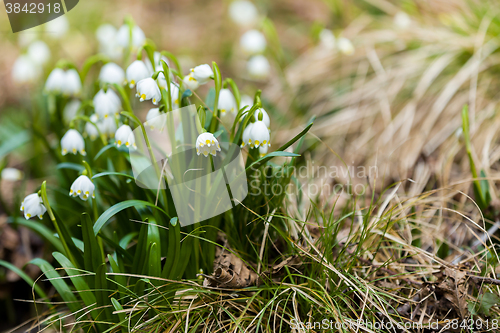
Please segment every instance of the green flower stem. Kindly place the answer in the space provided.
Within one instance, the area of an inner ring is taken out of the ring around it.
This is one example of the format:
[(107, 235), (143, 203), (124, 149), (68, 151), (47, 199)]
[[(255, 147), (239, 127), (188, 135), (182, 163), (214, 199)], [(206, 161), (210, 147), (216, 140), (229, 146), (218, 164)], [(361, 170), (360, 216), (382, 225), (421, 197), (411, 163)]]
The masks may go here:
[[(97, 221), (99, 216), (97, 206), (97, 201), (94, 194), (94, 197), (92, 197), (92, 206), (94, 218), (94, 221)], [(87, 175), (92, 181), (93, 175), (90, 165), (84, 160), (82, 160), (82, 162), (85, 167), (87, 174)], [(102, 257), (102, 262), (106, 261), (105, 260), (104, 255), (104, 250), (103, 241), (101, 237), (98, 237), (97, 241), (101, 251)], [(95, 188), (94, 191), (95, 193)]]
[(106, 63), (110, 60), (106, 57), (100, 54), (97, 55), (95, 55), (88, 58), (83, 65), (81, 70), (80, 73), (81, 82), (83, 83), (91, 67), (100, 62)]
[(77, 265), (77, 263), (71, 251), (70, 250), (68, 245), (60, 228), (51, 208), (50, 205), (47, 195), (46, 190), (46, 181), (44, 181), (41, 186), (41, 190), (40, 190), (43, 203), (54, 226), (64, 248), (66, 253), (69, 257), (73, 264)]
[(210, 133), (214, 133), (217, 129), (219, 115), (218, 104), (219, 96), (222, 85), (221, 73), (216, 63), (214, 62), (212, 63), (213, 67), (214, 76), (215, 90), (215, 96), (214, 100), (213, 113), (210, 125), (209, 130)]

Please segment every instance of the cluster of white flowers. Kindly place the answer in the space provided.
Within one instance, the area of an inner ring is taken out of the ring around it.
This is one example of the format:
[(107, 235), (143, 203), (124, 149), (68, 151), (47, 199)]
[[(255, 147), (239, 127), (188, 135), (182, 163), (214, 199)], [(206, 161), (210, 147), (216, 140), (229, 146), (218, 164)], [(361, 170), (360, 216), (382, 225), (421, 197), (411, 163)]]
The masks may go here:
[(131, 48), (136, 49), (143, 45), (146, 39), (145, 34), (139, 26), (132, 24), (124, 24), (117, 30), (112, 24), (103, 24), (96, 30), (96, 36), (99, 43), (99, 50), (101, 53), (114, 60), (120, 59), (125, 48)]
[(191, 69), (189, 74), (184, 77), (183, 82), (186, 87), (191, 90), (195, 90), (201, 85), (205, 84), (212, 78), (214, 74), (212, 68), (207, 64), (203, 64), (195, 67)]
[(332, 31), (328, 29), (324, 29), (319, 33), (319, 38), (320, 46), (324, 48), (327, 51), (333, 51), (338, 49), (340, 52), (346, 55), (352, 55), (355, 50), (353, 45), (351, 41), (344, 37), (340, 37), (336, 38)]
[(259, 16), (258, 11), (254, 4), (247, 0), (234, 0), (229, 7), (229, 14), (231, 19), (236, 23), (246, 29), (251, 28), (244, 33), (240, 38), (240, 46), (242, 50), (249, 58), (246, 64), (246, 70), (250, 77), (257, 79), (264, 79), (269, 76), (271, 68), (269, 61), (263, 54), (265, 52), (267, 45), (266, 39), (263, 33), (252, 27), (256, 26), (259, 21)]
[(55, 68), (49, 75), (46, 81), (45, 86), (45, 91), (48, 93), (60, 93), (69, 96), (80, 96), (82, 88), (82, 83), (79, 75), (77, 70), (73, 68), (66, 70), (59, 68)]

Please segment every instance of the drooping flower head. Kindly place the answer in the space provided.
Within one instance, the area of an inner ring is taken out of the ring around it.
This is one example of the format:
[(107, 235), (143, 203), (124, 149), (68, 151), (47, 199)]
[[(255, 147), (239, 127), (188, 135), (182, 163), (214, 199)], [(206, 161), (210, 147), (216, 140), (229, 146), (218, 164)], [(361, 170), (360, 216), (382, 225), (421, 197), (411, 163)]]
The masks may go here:
[(256, 148), (262, 146), (266, 145), (270, 145), (270, 135), (269, 130), (265, 123), (262, 121), (257, 121), (253, 124), (249, 134), (249, 141), (250, 147)]
[(256, 55), (249, 59), (247, 63), (247, 70), (250, 76), (256, 78), (260, 78), (260, 79), (268, 77), (270, 73), (270, 66), (269, 62), (265, 56), (261, 55)]
[[(130, 27), (127, 23), (121, 26), (116, 35), (116, 40), (119, 45), (125, 48), (131, 46), (137, 48), (143, 45), (146, 39), (145, 34), (139, 26), (135, 25), (132, 27), (132, 31), (130, 31)], [(132, 39), (129, 38), (132, 37)]]
[(203, 154), (206, 158), (209, 154), (216, 156), (216, 152), (221, 150), (218, 140), (216, 139), (212, 133), (206, 132), (199, 135), (196, 141), (196, 145), (197, 155)]
[(21, 204), (20, 210), (24, 212), (24, 216), (27, 220), (32, 217), (37, 216), (41, 219), (43, 218), (43, 214), (47, 211), (43, 203), (42, 199), (37, 192), (29, 195), (25, 198)]
[(38, 40), (40, 41), (36, 41), (29, 45), (27, 52), (28, 56), (32, 59), (33, 62), (39, 65), (43, 65), (47, 63), (50, 59), (51, 55), (50, 49), (49, 48), (45, 42)]
[(102, 89), (94, 96), (93, 101), (94, 109), (96, 113), (99, 117), (101, 119), (107, 118), (109, 116), (118, 114), (121, 108), (121, 100), (117, 95), (112, 89), (108, 89), (106, 92)]
[(88, 176), (84, 175), (81, 175), (74, 181), (70, 188), (70, 190), (69, 195), (73, 197), (79, 196), (81, 200), (85, 201), (90, 197), (95, 198), (94, 189), (95, 191), (95, 186)]
[(270, 119), (268, 113), (262, 108), (256, 109), (254, 115), (255, 121), (259, 121), (260, 120), (264, 122), (269, 129), (270, 127)]
[(338, 48), (343, 54), (348, 55), (352, 55), (354, 52), (354, 47), (350, 40), (344, 37), (340, 37), (338, 40), (337, 45)]
[(200, 85), (200, 84), (193, 76), (191, 72), (188, 76), (187, 74), (183, 79), (183, 82), (187, 89), (194, 90), (196, 90)]
[(260, 31), (253, 29), (243, 34), (240, 39), (240, 45), (244, 52), (250, 55), (258, 54), (263, 52), (266, 48), (267, 44), (265, 37)]
[(260, 157), (264, 157), (267, 153), (268, 151), (268, 147), (270, 146), (266, 145), (264, 145), (259, 147), (259, 153)]
[(70, 69), (65, 72), (65, 80), (63, 89), (63, 93), (69, 96), (79, 96), (81, 92), (82, 88), (82, 85), (80, 77), (78, 73), (75, 69)]
[(147, 78), (151, 75), (150, 72), (143, 61), (139, 60), (136, 60), (127, 68), (126, 73), (126, 80), (129, 85), (130, 89), (131, 88), (135, 87), (135, 84), (141, 80)]
[(207, 64), (203, 64), (195, 67), (191, 69), (191, 74), (194, 79), (201, 85), (205, 84), (206, 83), (212, 78), (214, 74), (212, 68)]
[(139, 97), (141, 102), (147, 100), (152, 100), (153, 104), (157, 105), (161, 99), (161, 93), (159, 88), (155, 80), (151, 78), (147, 78), (142, 80), (137, 83), (137, 91), (136, 96)]
[(101, 81), (101, 83), (116, 84), (123, 84), (125, 81), (125, 73), (123, 69), (118, 65), (115, 63), (112, 62), (105, 64), (101, 69), (99, 76), (99, 81)]
[(236, 101), (234, 96), (230, 89), (222, 88), (219, 95), (218, 106), (219, 111), (220, 110), (222, 118), (223, 117), (229, 115), (233, 115), (238, 112)]
[(63, 156), (68, 153), (72, 153), (76, 155), (79, 152), (82, 156), (86, 156), (84, 139), (80, 133), (74, 129), (69, 129), (62, 138), (61, 141), (62, 154)]
[(69, 123), (77, 114), (78, 110), (79, 110), (81, 105), (81, 101), (77, 99), (73, 99), (66, 104), (63, 110), (63, 120), (65, 123)]
[(118, 129), (115, 134), (115, 143), (117, 147), (119, 147), (123, 144), (128, 148), (130, 147), (137, 148), (135, 142), (135, 138), (132, 130), (129, 125), (123, 125), (118, 128)]
[(56, 68), (52, 70), (47, 79), (45, 84), (45, 88), (46, 92), (53, 93), (61, 93), (65, 88), (66, 78), (64, 70), (60, 68)]
[(162, 131), (165, 125), (166, 119), (166, 117), (162, 116), (162, 114), (159, 109), (160, 108), (152, 108), (147, 113), (145, 125), (149, 126), (151, 130), (157, 129), (160, 131)]
[(40, 77), (41, 73), (41, 69), (39, 65), (33, 62), (31, 58), (25, 55), (21, 55), (15, 60), (12, 70), (12, 78), (14, 82), (19, 83), (30, 83), (36, 81)]
[(86, 122), (84, 130), (84, 135), (86, 135), (93, 141), (99, 136), (99, 132), (97, 128), (98, 124), (99, 118), (97, 114), (94, 114), (90, 116), (90, 121), (92, 122)]
[(97, 123), (97, 125), (101, 133), (107, 137), (111, 138), (114, 137), (117, 128), (116, 119), (115, 117), (108, 117), (101, 120)]
[(258, 19), (258, 13), (257, 9), (254, 4), (250, 1), (246, 0), (236, 0), (230, 3), (229, 10), (229, 15), (233, 22), (244, 27), (247, 27), (255, 24)]
[(242, 142), (241, 147), (243, 147), (248, 144), (249, 145), (251, 146), (252, 142), (252, 140), (250, 134), (252, 129), (253, 123), (249, 123), (245, 128), (242, 135)]

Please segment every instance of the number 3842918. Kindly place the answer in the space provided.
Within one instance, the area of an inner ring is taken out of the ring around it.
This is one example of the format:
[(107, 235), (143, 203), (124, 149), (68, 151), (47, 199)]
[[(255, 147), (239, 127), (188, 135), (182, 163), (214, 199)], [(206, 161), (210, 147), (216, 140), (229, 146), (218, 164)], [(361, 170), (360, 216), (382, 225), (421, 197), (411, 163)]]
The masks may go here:
[(60, 3), (55, 3), (51, 4), (50, 2), (45, 4), (43, 3), (25, 3), (23, 4), (19, 3), (15, 3), (5, 2), (6, 10), (8, 14), (13, 13), (22, 13), (27, 14), (46, 13), (44, 12), (53, 13), (59, 13), (62, 9)]

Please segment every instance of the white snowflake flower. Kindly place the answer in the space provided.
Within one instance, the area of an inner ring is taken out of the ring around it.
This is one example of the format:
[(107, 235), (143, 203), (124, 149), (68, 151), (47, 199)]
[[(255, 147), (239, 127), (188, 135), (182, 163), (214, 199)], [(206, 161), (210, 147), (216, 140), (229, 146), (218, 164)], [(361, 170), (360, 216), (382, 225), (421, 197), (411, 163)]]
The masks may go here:
[(260, 79), (268, 77), (270, 73), (270, 69), (271, 67), (268, 60), (265, 56), (261, 55), (257, 55), (250, 58), (247, 63), (247, 70), (250, 76), (256, 78), (260, 78)]
[(130, 126), (126, 125), (121, 125), (118, 129), (115, 134), (115, 143), (117, 147), (120, 147), (123, 143), (127, 148), (132, 147), (136, 150), (137, 147), (135, 143), (135, 138), (132, 130)]
[(97, 125), (101, 133), (106, 136), (111, 138), (115, 136), (114, 135), (117, 129), (117, 126), (115, 117), (107, 117), (97, 123)]
[(31, 217), (38, 216), (41, 220), (43, 217), (43, 215), (46, 211), (42, 198), (37, 193), (33, 193), (24, 198), (23, 202), (21, 204), (20, 210), (24, 212), (24, 216), (28, 221)]
[(396, 27), (403, 30), (409, 28), (412, 22), (410, 16), (406, 13), (402, 11), (400, 11), (396, 13), (394, 17), (394, 23)]
[(236, 112), (237, 114), (237, 106), (235, 98), (233, 94), (230, 89), (227, 89), (223, 88), (220, 92), (218, 102), (218, 109), (220, 110), (222, 118), (223, 117), (229, 115), (235, 115)]
[(36, 41), (29, 45), (29, 46), (27, 50), (27, 54), (31, 59), (33, 62), (39, 65), (43, 65), (45, 64), (50, 60), (51, 54), (50, 50), (46, 43), (42, 41)]
[(141, 102), (147, 100), (152, 100), (153, 104), (157, 105), (161, 99), (161, 93), (157, 83), (154, 79), (150, 78), (146, 78), (138, 82), (136, 90), (137, 90), (136, 96), (139, 97)]
[(218, 140), (216, 139), (212, 133), (206, 132), (199, 135), (196, 141), (196, 145), (197, 155), (203, 154), (206, 158), (209, 154), (216, 156), (216, 152), (221, 150)]
[(212, 68), (207, 64), (203, 64), (195, 67), (191, 69), (191, 74), (194, 79), (201, 85), (202, 85), (208, 82), (214, 74)]
[(99, 132), (97, 128), (98, 124), (99, 118), (97, 114), (94, 114), (90, 116), (90, 121), (92, 122), (86, 122), (84, 130), (84, 134), (90, 138), (90, 140), (94, 141), (99, 136)]
[(73, 197), (79, 196), (81, 200), (85, 201), (90, 197), (95, 198), (95, 192), (94, 194), (95, 186), (88, 176), (84, 175), (81, 175), (74, 181), (70, 188), (70, 190), (69, 195)]
[(170, 86), (170, 90), (172, 103), (172, 109), (179, 108), (180, 104), (179, 95), (179, 88), (176, 83), (171, 82)]
[(45, 88), (46, 92), (53, 93), (60, 93), (65, 90), (66, 78), (65, 71), (60, 68), (56, 68), (52, 70), (47, 79), (45, 84)]
[(166, 122), (166, 118), (163, 113), (159, 112), (159, 108), (152, 108), (147, 113), (145, 125), (150, 127), (151, 130), (157, 129), (160, 131), (162, 131), (164, 127)]
[(231, 3), (229, 7), (229, 15), (233, 22), (241, 26), (246, 27), (250, 26), (256, 23), (258, 19), (258, 13), (257, 9), (254, 4), (250, 1), (246, 0), (236, 0)]
[(187, 88), (194, 91), (195, 90), (200, 86), (200, 84), (193, 76), (191, 72), (190, 74), (185, 76), (183, 80), (183, 82), (186, 87)]
[(60, 16), (48, 22), (44, 25), (45, 27), (46, 32), (48, 32), (48, 36), (53, 39), (60, 39), (66, 34), (69, 29), (69, 23), (66, 17), (64, 16)]
[(111, 62), (106, 64), (101, 68), (101, 70), (99, 75), (99, 79), (102, 83), (115, 84), (123, 84), (125, 80), (125, 73), (123, 69), (118, 65), (115, 63)]
[(340, 37), (338, 40), (337, 45), (338, 49), (344, 54), (347, 55), (351, 55), (353, 54), (355, 50), (353, 45), (351, 41), (348, 39), (344, 37)]
[(17, 181), (22, 179), (23, 177), (23, 173), (19, 169), (13, 168), (5, 168), (1, 171), (1, 175), (0, 177), (2, 180), (11, 181)]
[(255, 148), (266, 145), (270, 145), (270, 135), (269, 130), (265, 123), (262, 121), (256, 121), (252, 126), (251, 130), (249, 134), (249, 143), (251, 148)]
[(82, 156), (86, 156), (84, 139), (80, 133), (74, 129), (69, 129), (66, 133), (61, 140), (62, 155), (64, 156), (68, 153), (72, 153), (76, 155), (79, 152)]
[(253, 105), (254, 99), (247, 95), (243, 95), (241, 96), (240, 105), (240, 109), (246, 106), (250, 107), (250, 109)]
[(75, 69), (70, 69), (65, 72), (65, 84), (62, 90), (64, 94), (71, 96), (76, 96), (80, 95), (82, 89), (82, 85), (80, 77), (78, 73)]
[(335, 36), (331, 30), (327, 29), (324, 29), (320, 32), (319, 37), (320, 45), (322, 45), (325, 49), (330, 50), (334, 50), (336, 47), (336, 40)]
[(253, 123), (249, 123), (244, 130), (242, 135), (242, 139), (241, 148), (245, 146), (246, 144), (251, 145), (252, 142), (250, 134), (252, 129)]
[(253, 55), (261, 53), (266, 49), (267, 43), (264, 35), (258, 30), (252, 29), (243, 34), (240, 39), (240, 45), (243, 51), (248, 54)]
[(66, 124), (73, 120), (81, 106), (81, 101), (77, 99), (72, 99), (72, 100), (68, 102), (65, 106), (63, 110), (63, 120)]
[(130, 89), (131, 88), (135, 87), (135, 84), (141, 80), (149, 77), (150, 73), (144, 62), (140, 60), (136, 60), (127, 68), (126, 73), (126, 80), (129, 85)]
[(95, 33), (96, 37), (100, 44), (106, 44), (110, 43), (115, 39), (117, 32), (117, 30), (113, 25), (109, 24), (103, 24), (98, 27), (98, 28)]
[[(127, 47), (131, 46), (137, 48), (143, 45), (146, 39), (145, 35), (141, 28), (136, 25), (132, 27), (132, 31), (130, 34), (130, 28), (128, 24), (125, 24), (121, 26), (116, 35), (116, 40), (119, 45), (123, 47)], [(130, 35), (132, 35), (132, 41), (130, 44)]]
[(105, 93), (102, 89), (94, 96), (93, 101), (94, 109), (96, 113), (99, 117), (101, 119), (107, 118), (109, 116), (118, 114), (121, 108), (121, 101), (117, 94), (113, 90), (109, 89)]
[(19, 83), (29, 83), (37, 81), (41, 75), (41, 68), (29, 57), (25, 55), (20, 55), (16, 60), (13, 65), (12, 70), (12, 78), (14, 82)]

